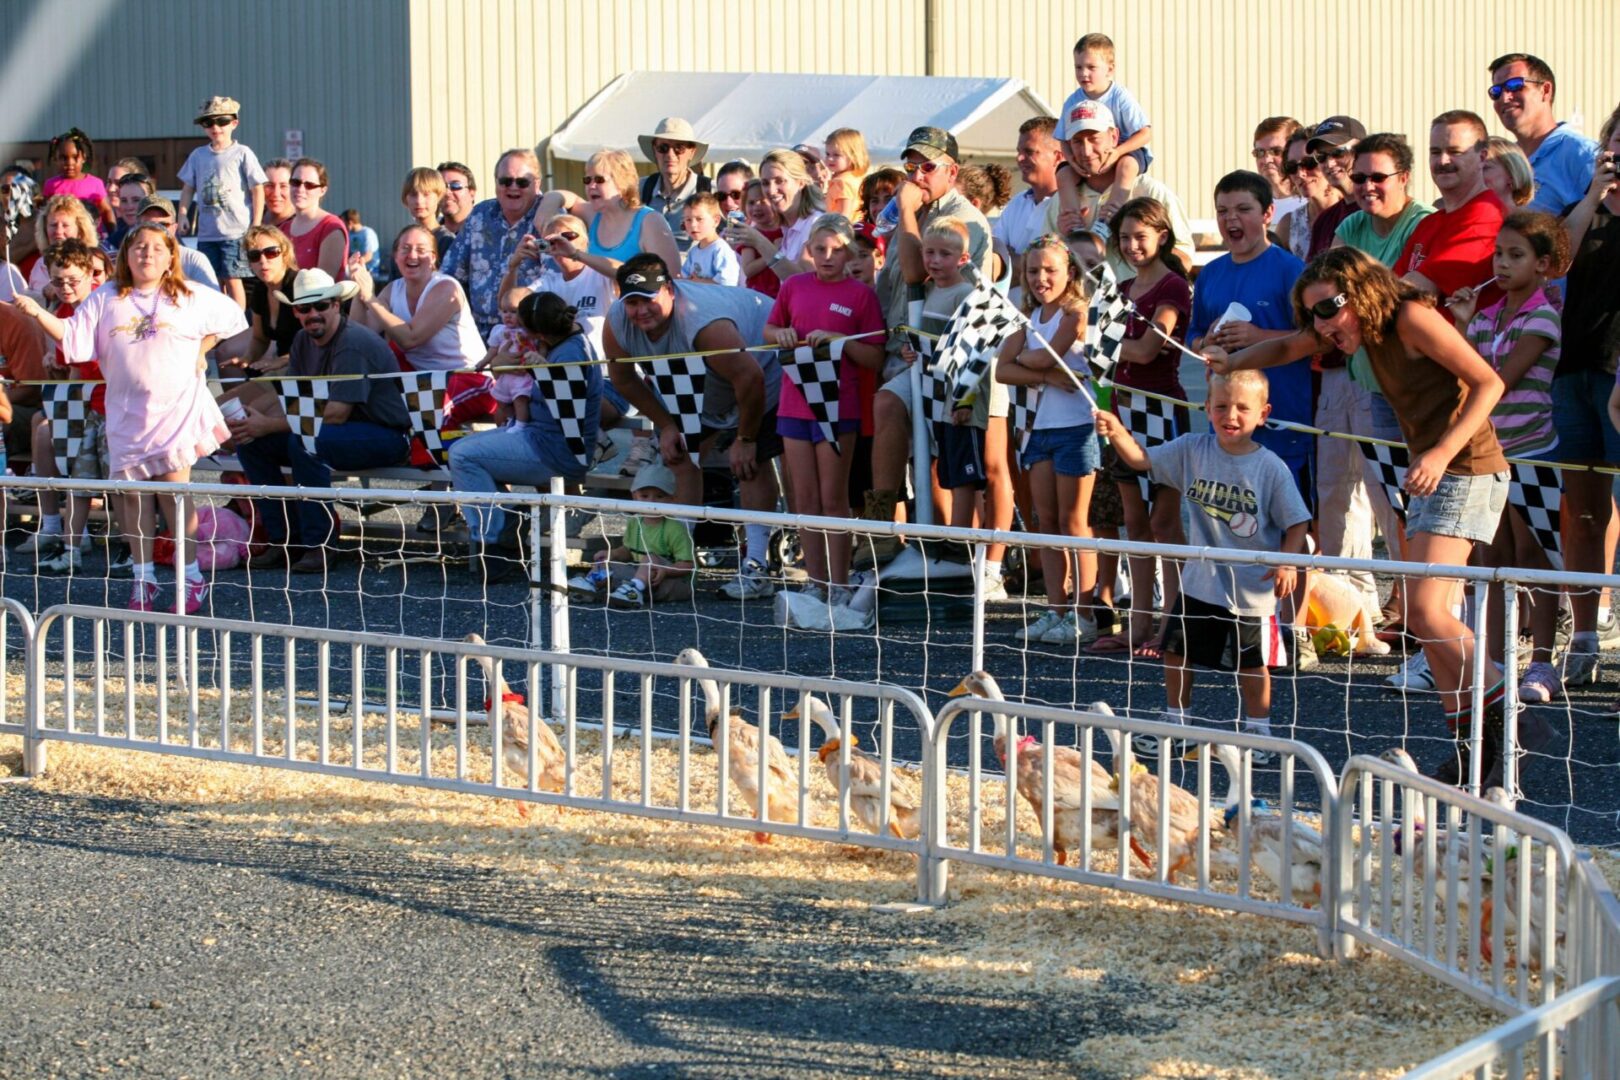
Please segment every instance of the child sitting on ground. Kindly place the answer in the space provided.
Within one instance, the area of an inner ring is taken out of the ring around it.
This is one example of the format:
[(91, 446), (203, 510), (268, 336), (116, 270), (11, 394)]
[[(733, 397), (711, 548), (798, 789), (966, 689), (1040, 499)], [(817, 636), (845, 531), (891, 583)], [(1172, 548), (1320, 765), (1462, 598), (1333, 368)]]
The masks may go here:
[[(595, 554), (590, 573), (569, 579), (569, 594), (581, 599), (596, 600), (607, 585), (617, 583), (607, 600), (611, 607), (640, 611), (655, 604), (691, 599), (695, 561), (694, 544), (687, 524), (678, 519), (639, 513), (628, 518), (621, 544)], [(633, 481), (633, 498), (639, 502), (672, 502), (677, 487), (673, 472), (659, 460), (643, 466)]]
[[(1098, 431), (1110, 439), (1122, 463), (1181, 493), (1189, 508), (1187, 541), (1191, 546), (1302, 554), (1311, 518), (1284, 462), (1252, 439), (1254, 432), (1270, 414), (1267, 379), (1258, 372), (1245, 370), (1209, 377), (1208, 413), (1213, 433), (1186, 435), (1144, 451), (1117, 417), (1108, 412), (1095, 412)], [(1292, 567), (1234, 566), (1196, 558), (1184, 564), (1180, 597), (1171, 613), (1163, 647), (1167, 699), (1166, 722), (1186, 723), (1193, 681), (1188, 664), (1236, 672), (1245, 730), (1269, 735), (1270, 689), (1268, 666), (1281, 660), (1273, 655), (1282, 640), (1276, 619), (1277, 600), (1294, 592), (1298, 574)], [(1156, 754), (1157, 740), (1147, 738), (1138, 751)]]

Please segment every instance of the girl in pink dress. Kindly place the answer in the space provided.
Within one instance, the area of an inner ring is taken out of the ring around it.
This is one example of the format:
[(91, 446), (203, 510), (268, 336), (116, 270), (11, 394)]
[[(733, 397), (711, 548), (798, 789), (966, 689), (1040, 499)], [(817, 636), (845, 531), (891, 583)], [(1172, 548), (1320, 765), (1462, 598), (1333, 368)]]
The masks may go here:
[[(187, 483), (196, 460), (217, 450), (230, 433), (206, 386), (204, 356), (216, 343), (248, 329), (242, 311), (223, 293), (188, 286), (180, 271), (176, 241), (160, 225), (148, 224), (131, 229), (120, 250), (114, 280), (96, 291), (66, 320), (50, 315), (25, 296), (15, 302), (19, 311), (32, 317), (61, 344), (65, 359), (75, 363), (98, 358), (106, 383), (106, 429), (112, 480)], [(156, 505), (152, 495), (125, 493), (124, 520), (134, 530), (128, 541), (136, 554), (131, 609), (156, 610), (158, 594), (153, 557)], [(185, 566), (184, 611), (193, 613), (201, 609), (209, 590), (193, 557)], [(195, 542), (195, 504), (187, 503), (183, 530), (188, 549)], [(173, 495), (160, 495), (168, 522), (180, 520)]]

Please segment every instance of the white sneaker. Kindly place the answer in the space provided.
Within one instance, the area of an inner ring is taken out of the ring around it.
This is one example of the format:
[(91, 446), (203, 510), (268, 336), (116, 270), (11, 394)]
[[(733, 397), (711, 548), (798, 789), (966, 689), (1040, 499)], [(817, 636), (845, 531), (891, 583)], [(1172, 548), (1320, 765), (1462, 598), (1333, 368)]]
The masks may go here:
[(1026, 643), (1034, 643), (1046, 641), (1045, 634), (1051, 630), (1062, 620), (1062, 616), (1055, 610), (1047, 609), (1035, 620), (1019, 632), (1018, 637)]
[(1081, 629), (1075, 612), (1071, 610), (1059, 616), (1052, 625), (1038, 640), (1043, 643), (1060, 646), (1075, 646), (1081, 639)]
[(1096, 639), (1099, 635), (1098, 626), (1094, 618), (1075, 612), (1073, 617), (1077, 635), (1076, 642), (1081, 645), (1088, 644)]
[(76, 574), (81, 571), (83, 558), (77, 549), (71, 546), (61, 549), (53, 558), (37, 560), (35, 568), (37, 573), (49, 576)]
[(1385, 678), (1386, 685), (1396, 689), (1407, 690), (1432, 691), (1436, 685), (1423, 651), (1417, 651), (1410, 657), (1401, 670)]
[(600, 583), (589, 575), (578, 575), (569, 579), (567, 583), (567, 590), (571, 596), (581, 599), (597, 599), (600, 591)]
[(1616, 617), (1612, 609), (1605, 612), (1601, 610), (1595, 628), (1598, 635), (1600, 650), (1610, 650), (1620, 647), (1620, 621)]
[(830, 585), (827, 591), (827, 601), (830, 606), (848, 606), (852, 599), (855, 587), (850, 585), (835, 585)]
[(1582, 648), (1573, 645), (1564, 652), (1561, 659), (1562, 681), (1565, 687), (1592, 685), (1597, 681), (1598, 652), (1589, 648)]
[(983, 597), (986, 602), (995, 601), (1004, 601), (1009, 599), (1009, 595), (1006, 590), (1003, 576), (998, 574), (994, 575), (987, 573), (982, 578), (982, 589)]
[(775, 594), (776, 588), (773, 582), (769, 579), (767, 568), (756, 560), (748, 559), (735, 578), (725, 583), (720, 590), (725, 597), (742, 600), (767, 598)]
[(645, 438), (635, 438), (625, 461), (619, 470), (621, 475), (634, 477), (639, 470), (659, 457), (660, 451), (656, 436)]
[(63, 537), (61, 532), (37, 532), (31, 535), (15, 548), (17, 554), (50, 557), (62, 549), (63, 545)]

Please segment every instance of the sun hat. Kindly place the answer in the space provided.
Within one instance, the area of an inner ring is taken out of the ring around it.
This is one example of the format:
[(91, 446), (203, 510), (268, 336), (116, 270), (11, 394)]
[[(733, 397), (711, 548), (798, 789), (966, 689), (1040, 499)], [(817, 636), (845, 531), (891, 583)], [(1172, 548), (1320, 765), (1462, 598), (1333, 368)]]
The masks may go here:
[(657, 162), (654, 146), (655, 141), (660, 139), (669, 141), (693, 144), (695, 148), (689, 165), (694, 166), (702, 161), (710, 145), (698, 139), (691, 125), (686, 119), (679, 117), (667, 117), (660, 120), (653, 133), (638, 135), (638, 142), (646, 159), (652, 162)]
[(278, 301), (295, 307), (325, 300), (348, 301), (358, 294), (360, 287), (353, 281), (334, 282), (328, 273), (318, 268), (299, 270), (294, 279), (291, 298), (277, 290), (274, 294)]
[(240, 103), (234, 99), (227, 96), (215, 95), (204, 102), (197, 112), (194, 122), (199, 123), (206, 117), (226, 115), (238, 118), (240, 111)]

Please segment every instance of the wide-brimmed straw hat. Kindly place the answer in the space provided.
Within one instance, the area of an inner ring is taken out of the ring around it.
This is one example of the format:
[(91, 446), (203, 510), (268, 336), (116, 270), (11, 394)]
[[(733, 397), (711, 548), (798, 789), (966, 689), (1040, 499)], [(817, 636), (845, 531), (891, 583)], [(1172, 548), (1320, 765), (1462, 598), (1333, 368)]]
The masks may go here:
[(241, 109), (240, 103), (236, 100), (227, 96), (215, 95), (204, 102), (197, 112), (194, 122), (200, 123), (204, 118), (212, 116), (227, 116), (238, 117)]
[(667, 117), (660, 120), (653, 134), (638, 135), (638, 141), (641, 149), (647, 160), (656, 163), (657, 159), (654, 149), (654, 141), (661, 140), (693, 144), (695, 148), (689, 165), (694, 166), (703, 160), (708, 148), (709, 144), (698, 139), (691, 125), (686, 119), (679, 117)]
[(295, 307), (325, 300), (348, 301), (359, 293), (359, 286), (353, 281), (335, 282), (326, 271), (316, 268), (299, 270), (294, 279), (291, 298), (278, 290), (274, 294), (278, 301)]

